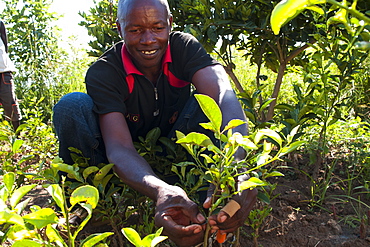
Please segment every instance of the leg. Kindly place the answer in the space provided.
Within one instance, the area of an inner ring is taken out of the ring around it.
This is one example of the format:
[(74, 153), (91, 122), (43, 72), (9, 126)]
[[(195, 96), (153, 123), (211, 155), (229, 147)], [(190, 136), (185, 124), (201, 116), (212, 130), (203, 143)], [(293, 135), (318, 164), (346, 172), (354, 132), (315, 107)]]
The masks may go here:
[(59, 156), (68, 164), (73, 164), (73, 161), (70, 155), (69, 147), (73, 147), (78, 149), (83, 152), (84, 157), (89, 158), (89, 165), (96, 165), (100, 163), (108, 163), (105, 152), (104, 142), (101, 136), (98, 120), (98, 115), (92, 111), (94, 105), (92, 99), (87, 94), (75, 92), (68, 94), (61, 98), (59, 102), (53, 107), (53, 121), (55, 129), (59, 139)]
[(21, 119), (21, 115), (14, 89), (13, 76), (11, 72), (5, 72), (0, 74), (0, 102), (3, 106), (4, 108), (4, 112), (7, 119), (8, 120), (12, 122), (14, 131), (16, 130), (19, 125)]

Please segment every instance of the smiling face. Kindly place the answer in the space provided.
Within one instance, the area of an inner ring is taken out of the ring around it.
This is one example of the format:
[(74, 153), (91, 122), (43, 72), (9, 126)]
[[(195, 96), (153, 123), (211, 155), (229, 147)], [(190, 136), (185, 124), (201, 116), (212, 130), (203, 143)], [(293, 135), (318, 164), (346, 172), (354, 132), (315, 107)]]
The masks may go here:
[(163, 56), (167, 48), (172, 22), (172, 17), (170, 16), (166, 7), (161, 1), (155, 0), (126, 0), (127, 4), (119, 5), (119, 8), (126, 8), (119, 13), (118, 29), (126, 45), (128, 51), (136, 67), (145, 75), (159, 73)]

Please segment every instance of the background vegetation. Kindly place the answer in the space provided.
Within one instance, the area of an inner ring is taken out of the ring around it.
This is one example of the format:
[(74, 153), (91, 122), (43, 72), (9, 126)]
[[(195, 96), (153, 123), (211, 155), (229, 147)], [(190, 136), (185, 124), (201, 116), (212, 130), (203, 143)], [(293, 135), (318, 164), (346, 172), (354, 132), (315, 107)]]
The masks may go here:
[[(370, 106), (370, 70), (369, 49), (361, 46), (362, 42), (370, 42), (370, 25), (332, 4), (325, 3), (318, 5), (323, 11), (303, 11), (284, 26), (277, 35), (271, 30), (270, 17), (273, 9), (279, 1), (213, 0), (169, 0), (175, 23), (173, 29), (191, 33), (225, 66), (248, 118), (252, 132), (264, 128), (271, 128), (285, 138), (297, 126), (296, 139), (304, 140), (308, 143), (275, 167), (285, 165), (281, 172), (292, 177), (302, 174), (311, 180), (311, 198), (307, 203), (313, 209), (332, 210), (324, 207), (327, 190), (332, 186), (340, 186), (342, 193), (333, 199), (338, 203), (347, 204), (360, 201), (364, 212), (368, 210), (370, 171), (370, 136), (369, 132)], [(116, 0), (95, 1), (96, 5), (87, 13), (79, 13), (85, 20), (79, 24), (88, 29), (91, 40), (87, 51), (74, 48), (72, 39), (70, 44), (73, 52), (67, 53), (58, 42), (60, 31), (52, 23), (59, 16), (49, 11), (51, 0), (5, 0), (6, 7), (0, 15), (8, 30), (10, 55), (19, 70), (15, 78), (16, 90), (24, 117), (22, 125), (15, 134), (9, 124), (0, 117), (0, 156), (1, 176), (12, 171), (16, 174), (16, 187), (31, 184), (41, 184), (52, 177), (47, 171), (57, 154), (57, 140), (51, 124), (52, 107), (62, 95), (74, 91), (84, 91), (84, 75), (90, 63), (120, 39), (115, 30)], [(137, 212), (142, 215), (145, 227), (137, 225), (139, 232), (146, 235), (154, 232), (154, 225), (145, 206), (145, 200), (122, 185), (119, 192), (132, 204), (141, 205), (136, 208), (122, 208), (118, 205), (108, 214), (115, 200), (108, 199), (118, 191), (114, 188), (100, 188), (104, 201), (98, 208), (99, 213), (114, 226), (118, 227), (130, 221), (117, 222), (112, 212), (120, 211), (127, 215)], [(369, 17), (370, 2), (364, 0), (343, 2)], [(268, 211), (268, 198), (261, 196), (260, 213), (248, 224), (258, 226), (256, 219), (268, 217), (262, 213)], [(369, 220), (369, 213), (360, 213), (355, 216), (354, 227), (360, 227), (362, 222)], [(144, 138), (141, 150), (144, 156), (154, 158), (155, 154), (148, 152), (150, 140)], [(116, 240), (122, 243), (123, 239)]]

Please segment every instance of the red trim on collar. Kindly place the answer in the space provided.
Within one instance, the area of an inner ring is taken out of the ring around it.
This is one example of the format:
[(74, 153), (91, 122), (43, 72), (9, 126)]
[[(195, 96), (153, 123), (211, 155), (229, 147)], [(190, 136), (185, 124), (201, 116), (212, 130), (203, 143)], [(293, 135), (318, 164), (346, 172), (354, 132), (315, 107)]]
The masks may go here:
[[(126, 77), (126, 81), (128, 85), (129, 93), (133, 93), (132, 92), (134, 88), (134, 79), (133, 74), (143, 75), (143, 73), (139, 71), (133, 63), (130, 57), (125, 44), (124, 43), (121, 50), (121, 54), (124, 70), (125, 70), (127, 75)], [(168, 64), (172, 62), (172, 58), (171, 53), (170, 46), (168, 45), (162, 61), (162, 66), (163, 72), (167, 77), (170, 84), (171, 85), (175, 87), (183, 87), (189, 84), (190, 83), (179, 79), (174, 75), (171, 72), (168, 68)]]
[(126, 47), (125, 44), (124, 44), (121, 50), (121, 54), (123, 63), (123, 66), (125, 70), (128, 75), (131, 74), (136, 74), (143, 75), (136, 67), (133, 63), (130, 57)]

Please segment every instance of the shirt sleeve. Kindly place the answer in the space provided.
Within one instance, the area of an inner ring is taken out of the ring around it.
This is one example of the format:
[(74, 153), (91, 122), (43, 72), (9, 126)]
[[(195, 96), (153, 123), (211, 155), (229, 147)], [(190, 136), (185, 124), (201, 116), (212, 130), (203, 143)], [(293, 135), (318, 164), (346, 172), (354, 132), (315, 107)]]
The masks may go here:
[(119, 54), (122, 46), (114, 47), (101, 57), (88, 69), (85, 79), (87, 92), (93, 100), (95, 105), (93, 110), (98, 114), (104, 114), (112, 112), (121, 112), (122, 114), (126, 114), (126, 107), (124, 101), (128, 96), (128, 87), (125, 78), (125, 74)]
[(191, 82), (194, 74), (199, 70), (205, 67), (213, 65), (219, 64), (219, 62), (212, 58), (206, 51), (198, 40), (193, 36), (189, 34), (180, 32), (175, 32), (171, 34), (170, 43), (171, 47), (172, 65), (172, 69), (174, 73), (178, 78), (186, 81)]

